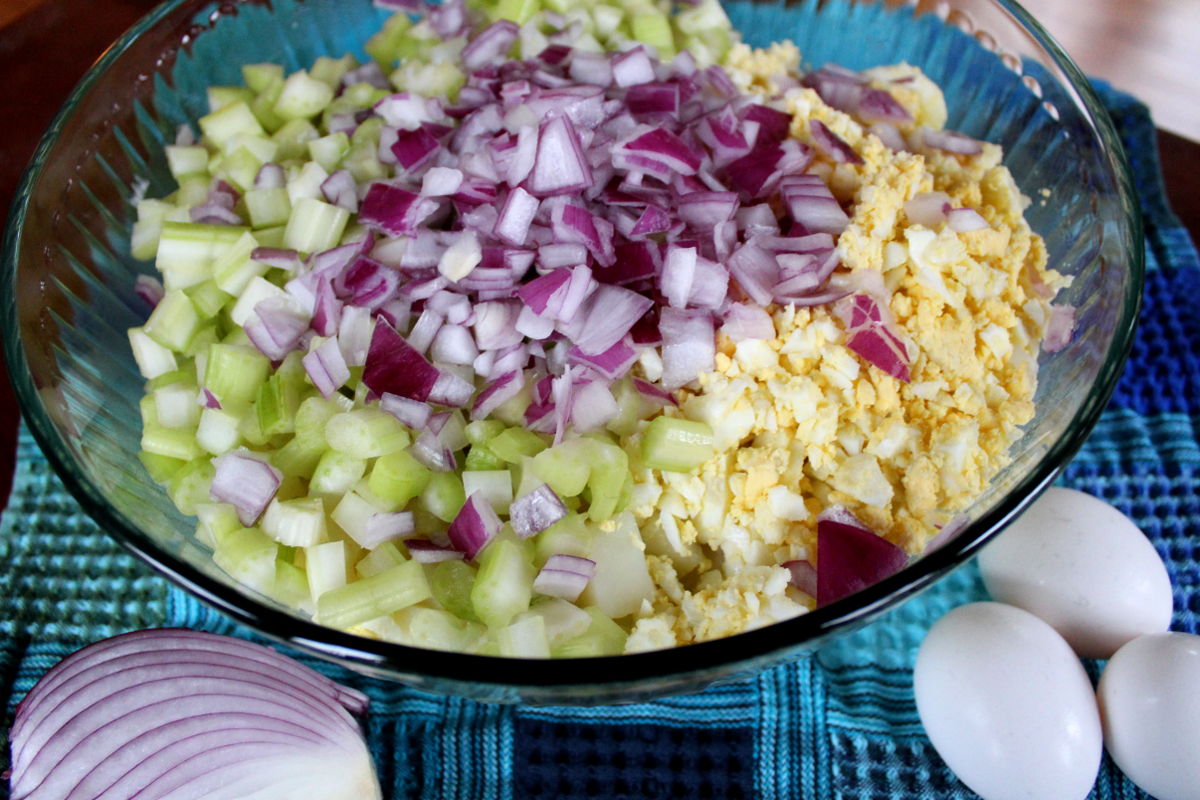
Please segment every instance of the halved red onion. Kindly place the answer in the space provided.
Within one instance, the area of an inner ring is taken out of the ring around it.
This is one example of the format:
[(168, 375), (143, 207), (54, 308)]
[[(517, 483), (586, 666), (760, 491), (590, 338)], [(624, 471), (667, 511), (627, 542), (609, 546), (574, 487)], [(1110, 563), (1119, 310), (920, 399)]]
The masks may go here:
[(481, 549), (499, 533), (501, 522), (490, 504), (481, 492), (476, 492), (467, 498), (462, 508), (451, 523), (448, 532), (451, 544), (465, 555), (466, 559), (474, 559)]
[(300, 795), (320, 800), (382, 797), (360, 728), (347, 711), (362, 713), (368, 698), (264, 647), (228, 637), (178, 629), (158, 629), (124, 634), (83, 648), (50, 670), (18, 706), (12, 732), (13, 765), (11, 779), (13, 797), (133, 797), (174, 785), (177, 793), (226, 800), (251, 796)]
[(558, 496), (546, 483), (517, 498), (511, 503), (509, 512), (510, 522), (515, 533), (522, 538), (528, 538), (550, 528), (566, 516), (567, 509)]
[(215, 470), (210, 490), (210, 497), (214, 500), (231, 504), (236, 509), (239, 520), (244, 526), (249, 527), (255, 524), (273, 498), (282, 481), (282, 473), (264, 460), (250, 455), (248, 451), (230, 451), (212, 460)]

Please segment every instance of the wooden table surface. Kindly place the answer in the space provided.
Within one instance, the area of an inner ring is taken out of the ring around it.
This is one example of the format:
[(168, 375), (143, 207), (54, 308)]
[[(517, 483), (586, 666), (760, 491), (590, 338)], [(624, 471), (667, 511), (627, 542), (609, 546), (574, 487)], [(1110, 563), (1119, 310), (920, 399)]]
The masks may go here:
[[(1161, 129), (1159, 142), (1170, 201), (1196, 241), (1200, 241), (1200, 122), (1200, 0), (1027, 0), (1026, 5), (1066, 47), (1086, 73), (1104, 78), (1148, 102)], [(45, 127), (82, 74), (116, 37), (157, 4), (157, 0), (0, 0), (0, 212), (6, 217), (18, 180)], [(17, 410), (8, 382), (0, 379), (0, 509), (7, 498), (14, 456)]]

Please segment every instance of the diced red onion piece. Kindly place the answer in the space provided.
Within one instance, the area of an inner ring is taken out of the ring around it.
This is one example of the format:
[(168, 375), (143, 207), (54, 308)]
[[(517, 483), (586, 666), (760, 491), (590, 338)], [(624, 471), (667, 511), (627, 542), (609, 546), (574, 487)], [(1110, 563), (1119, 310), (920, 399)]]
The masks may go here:
[(497, 408), (520, 393), (524, 386), (524, 373), (518, 370), (513, 370), (506, 373), (489, 384), (479, 393), (471, 410), (471, 416), (473, 420), (485, 419)]
[(538, 199), (521, 188), (516, 186), (508, 195), (496, 221), (493, 234), (503, 241), (518, 247), (525, 245), (530, 227), (537, 213), (539, 205)]
[(566, 516), (567, 509), (556, 493), (547, 484), (542, 484), (530, 492), (517, 498), (511, 503), (509, 512), (510, 522), (515, 533), (522, 538), (528, 538), (548, 529)]
[(721, 330), (735, 343), (749, 339), (760, 340), (770, 340), (776, 336), (775, 326), (770, 316), (762, 306), (743, 303), (733, 303), (726, 309)]
[(542, 197), (579, 192), (592, 186), (592, 172), (575, 128), (566, 116), (556, 116), (543, 123), (539, 132), (537, 155), (534, 166), (528, 179), (527, 188), (531, 194)]
[(949, 153), (963, 155), (975, 155), (982, 152), (982, 144), (978, 141), (958, 132), (946, 130), (936, 130), (928, 128), (921, 128), (919, 132), (925, 146), (935, 148)]
[(968, 208), (952, 208), (947, 213), (947, 223), (948, 227), (958, 233), (967, 233), (989, 228), (987, 220), (974, 209)]
[(474, 559), (481, 549), (496, 536), (501, 527), (501, 523), (491, 505), (483, 496), (481, 492), (474, 492), (466, 501), (464, 505), (450, 525), (448, 532), (451, 544), (469, 559)]
[(368, 519), (363, 532), (357, 542), (361, 546), (369, 550), (374, 549), (385, 542), (401, 538), (405, 535), (412, 533), (415, 528), (414, 519), (412, 512), (381, 512), (373, 514)]
[(715, 367), (715, 345), (713, 321), (711, 315), (707, 312), (681, 310), (668, 307), (661, 309), (659, 326), (663, 339), (662, 355), (663, 365), (662, 385), (668, 389), (677, 389), (696, 379), (701, 373), (712, 371)]
[(440, 373), (389, 324), (380, 320), (375, 326), (366, 360), (362, 379), (369, 389), (377, 395), (389, 393), (420, 401), (428, 400)]
[(250, 527), (257, 522), (274, 496), (282, 480), (282, 473), (265, 461), (237, 451), (230, 451), (214, 459), (213, 463), (215, 470), (209, 496), (214, 500), (233, 505), (243, 526)]
[(138, 275), (135, 284), (135, 293), (150, 306), (153, 308), (157, 306), (165, 294), (165, 290), (160, 280), (156, 277), (148, 275)]
[(406, 539), (404, 543), (412, 560), (422, 563), (437, 563), (445, 561), (460, 560), (464, 559), (464, 553), (451, 547), (441, 545), (425, 539)]
[(818, 583), (816, 568), (808, 560), (794, 560), (782, 563), (782, 566), (788, 569), (791, 574), (789, 583), (801, 591), (815, 599), (817, 597)]
[(626, 88), (641, 84), (652, 83), (656, 78), (653, 65), (645, 50), (641, 47), (637, 47), (616, 55), (612, 59), (613, 80), (618, 87)]
[(441, 371), (430, 390), (428, 401), (443, 405), (455, 407), (463, 407), (469, 402), (474, 392), (474, 386), (463, 378), (449, 371)]
[(302, 363), (311, 381), (324, 397), (329, 398), (350, 379), (350, 371), (336, 339), (331, 338), (324, 341), (303, 357)]
[(1048, 353), (1056, 353), (1066, 348), (1071, 343), (1076, 321), (1076, 310), (1074, 306), (1057, 304), (1051, 306), (1051, 310), (1042, 344), (1044, 351)]
[(942, 192), (924, 192), (915, 195), (904, 203), (904, 210), (910, 222), (932, 228), (946, 221), (951, 205), (949, 196)]
[(394, 417), (408, 427), (418, 431), (425, 428), (432, 414), (432, 410), (427, 403), (390, 393), (384, 393), (380, 399), (380, 408)]
[(907, 554), (900, 548), (873, 532), (845, 509), (839, 507), (830, 509), (818, 516), (817, 573), (817, 606), (825, 606), (870, 586), (902, 569), (908, 562)]
[(463, 50), (460, 57), (467, 72), (472, 72), (503, 57), (517, 39), (518, 27), (514, 22), (502, 19), (489, 26), (472, 39)]

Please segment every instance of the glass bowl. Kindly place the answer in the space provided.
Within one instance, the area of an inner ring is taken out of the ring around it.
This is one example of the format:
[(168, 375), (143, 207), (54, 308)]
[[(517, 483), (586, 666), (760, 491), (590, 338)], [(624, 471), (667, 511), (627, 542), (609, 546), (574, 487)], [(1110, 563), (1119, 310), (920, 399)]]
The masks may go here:
[(147, 309), (133, 292), (136, 275), (154, 270), (129, 255), (133, 184), (147, 181), (149, 196), (161, 196), (173, 188), (162, 150), (180, 125), (206, 114), (205, 86), (240, 83), (240, 64), (273, 60), (295, 70), (322, 56), (356, 52), (386, 16), (368, 0), (251, 0), (239, 3), (204, 0), (170, 0), (149, 14), (104, 54), (79, 84), (45, 135), (19, 190), (4, 242), (1, 317), (6, 355), (22, 408), (33, 433), (71, 492), (106, 531), (176, 584), (233, 618), (268, 636), (367, 674), (438, 692), (506, 702), (608, 703), (694, 690), (713, 682), (780, 661), (869, 620), (928, 586), (967, 559), (1046, 488), (1087, 436), (1114, 387), (1130, 344), (1143, 278), (1142, 236), (1127, 166), (1111, 124), (1083, 75), (1026, 11), (1008, 0), (952, 0), (937, 3), (732, 0), (725, 5), (735, 25), (752, 46), (791, 37), (810, 67), (832, 61), (856, 69), (905, 60), (918, 65), (945, 89), (950, 127), (1004, 146), (1006, 164), (1032, 202), (1027, 217), (1046, 242), (1052, 267), (1075, 277), (1065, 299), (1078, 307), (1078, 330), (1068, 349), (1042, 358), (1037, 414), (1013, 452), (1013, 461), (968, 512), (970, 522), (896, 575), (807, 615), (732, 637), (666, 651), (564, 661), (515, 660), (424, 650), (357, 637), (320, 626), (235, 584), (213, 564), (209, 551), (139, 463), (141, 379), (130, 355), (125, 330), (143, 322)]

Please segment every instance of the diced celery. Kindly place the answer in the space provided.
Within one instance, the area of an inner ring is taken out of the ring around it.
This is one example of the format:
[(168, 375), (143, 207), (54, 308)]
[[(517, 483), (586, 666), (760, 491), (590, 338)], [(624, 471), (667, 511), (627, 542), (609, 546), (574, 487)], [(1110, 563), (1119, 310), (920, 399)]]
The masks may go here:
[(144, 328), (130, 328), (128, 334), (131, 348), (140, 373), (147, 379), (152, 379), (176, 369), (177, 363), (174, 353), (169, 349), (161, 345), (145, 333)]
[(214, 455), (220, 455), (237, 447), (241, 440), (239, 431), (241, 420), (246, 412), (244, 410), (236, 413), (227, 408), (215, 409), (206, 408), (201, 411), (199, 423), (196, 432), (196, 440), (200, 447), (207, 452)]
[(550, 597), (540, 597), (533, 602), (529, 611), (518, 616), (518, 620), (527, 615), (538, 615), (544, 620), (546, 637), (552, 648), (585, 633), (591, 625), (593, 617), (577, 606), (560, 598)]
[(414, 561), (409, 561), (372, 576), (322, 594), (317, 600), (317, 619), (323, 624), (344, 629), (371, 619), (389, 614), (420, 602), (430, 597), (430, 590), (421, 565)]
[(488, 449), (498, 457), (509, 463), (519, 463), (522, 457), (535, 456), (548, 448), (548, 443), (543, 436), (527, 429), (512, 427), (503, 431), (490, 440), (487, 444)]
[(328, 451), (326, 444), (322, 441), (296, 436), (271, 454), (271, 463), (286, 474), (301, 477), (306, 479), (311, 477), (322, 456)]
[(252, 227), (258, 229), (285, 224), (291, 212), (291, 207), (286, 188), (282, 187), (251, 189), (244, 194), (243, 198), (246, 204)]
[(169, 289), (183, 289), (212, 277), (213, 262), (242, 236), (246, 229), (238, 226), (210, 225), (196, 223), (165, 221), (163, 226), (156, 255), (156, 266), (163, 277), (165, 286)]
[(469, 497), (477, 492), (490, 504), (495, 511), (501, 514), (507, 514), (513, 498), (513, 486), (511, 473), (507, 470), (465, 470), (462, 474), (462, 482), (464, 494)]
[(592, 440), (592, 459), (588, 487), (590, 492), (589, 519), (594, 522), (601, 522), (610, 518), (619, 510), (618, 504), (626, 478), (629, 474), (628, 455), (618, 445)]
[(432, 473), (428, 468), (421, 464), (407, 451), (403, 450), (379, 457), (374, 463), (368, 483), (370, 491), (402, 508), (424, 491), (430, 480)]
[(254, 407), (257, 415), (260, 430), (266, 435), (271, 436), (282, 433), (289, 433), (294, 431), (295, 414), (300, 402), (298, 387), (293, 382), (286, 380), (277, 372), (259, 387)]
[(377, 145), (369, 142), (354, 144), (343, 158), (342, 165), (349, 170), (356, 182), (360, 184), (386, 178), (389, 174), (387, 170), (377, 157)]
[(210, 547), (215, 548), (220, 541), (242, 528), (236, 509), (232, 505), (225, 503), (204, 502), (197, 504), (195, 513), (199, 521), (197, 532)]
[(520, 617), (509, 625), (497, 631), (496, 636), (501, 656), (521, 658), (550, 658), (550, 648), (545, 629), (545, 619), (536, 613)]
[(352, 539), (357, 543), (365, 547), (369, 544), (367, 532), (372, 517), (384, 510), (377, 507), (355, 491), (347, 491), (334, 508), (330, 516), (333, 521)]
[(525, 549), (514, 541), (498, 538), (485, 547), (481, 554), (479, 570), (471, 594), (472, 606), (478, 618), (490, 627), (497, 628), (508, 625), (516, 615), (528, 609), (532, 595), (533, 567), (526, 557)]
[(591, 540), (588, 557), (596, 563), (595, 571), (579, 600), (580, 604), (597, 605), (610, 618), (619, 619), (634, 613), (654, 594), (654, 584), (649, 574), (644, 552), (645, 544), (631, 514), (624, 514), (617, 518), (617, 529), (596, 531)]
[(260, 93), (275, 82), (283, 82), (283, 67), (275, 63), (244, 64), (241, 69), (244, 82), (254, 93)]
[[(272, 135), (286, 125), (289, 122), (275, 112), (275, 107), (282, 93), (285, 80), (281, 77), (269, 84), (256, 96), (251, 104), (251, 109), (256, 118), (266, 131)], [(286, 157), (281, 152), (277, 157), (281, 159)]]
[(519, 25), (523, 25), (531, 19), (540, 9), (541, 3), (537, 0), (499, 0), (492, 15), (493, 19), (504, 19), (513, 21)]
[(438, 562), (430, 571), (429, 582), (434, 599), (447, 611), (464, 620), (479, 621), (472, 604), (471, 595), (476, 579), (476, 569), (463, 560)]
[(246, 102), (235, 102), (199, 119), (199, 123), (204, 135), (219, 148), (223, 148), (228, 141), (239, 134), (264, 134), (264, 130), (248, 106)]
[(505, 424), (498, 420), (486, 419), (472, 421), (465, 426), (464, 433), (469, 444), (474, 445), (485, 444), (506, 429)]
[(540, 568), (552, 555), (561, 554), (587, 557), (593, 532), (586, 524), (583, 517), (577, 514), (569, 514), (560, 521), (534, 538), (535, 550), (535, 565)]
[(659, 416), (650, 422), (643, 433), (641, 452), (644, 465), (650, 468), (676, 472), (690, 472), (714, 456), (713, 443), (713, 432), (710, 426), (702, 422), (678, 418), (671, 418)]
[(248, 104), (254, 99), (255, 92), (249, 88), (234, 86), (209, 86), (206, 91), (208, 103), (210, 111), (216, 111), (234, 103), (241, 102)]
[(349, 138), (343, 131), (309, 141), (307, 145), (310, 157), (324, 169), (331, 173), (337, 170), (350, 147)]
[(300, 119), (287, 121), (272, 134), (272, 139), (279, 144), (279, 151), (276, 157), (283, 161), (304, 158), (307, 153), (307, 142), (317, 138), (321, 135), (315, 126), (308, 120)]
[(562, 658), (608, 656), (622, 654), (624, 650), (627, 635), (621, 627), (594, 606), (583, 609), (592, 617), (591, 625), (585, 633), (552, 649), (552, 656)]
[(268, 266), (252, 260), (251, 253), (260, 245), (254, 234), (246, 232), (213, 262), (213, 273), (214, 281), (218, 288), (232, 296), (242, 295), (251, 280), (265, 274)]
[(344, 75), (359, 65), (357, 61), (350, 53), (336, 59), (325, 56), (317, 58), (309, 72), (311, 77), (324, 83), (334, 90), (338, 88)]
[(448, 523), (452, 521), (465, 503), (466, 498), (460, 477), (453, 473), (432, 472), (427, 485), (421, 494), (422, 502), (427, 510), (443, 521)]
[(268, 594), (273, 590), (279, 546), (256, 528), (244, 528), (221, 539), (214, 550), (213, 557), (215, 563), (237, 581), (250, 588)]
[(485, 445), (479, 444), (470, 447), (464, 465), (465, 470), (500, 470), (505, 468), (508, 464), (489, 450)]
[(351, 490), (354, 485), (361, 479), (366, 469), (366, 460), (333, 450), (327, 450), (318, 463), (313, 473), (310, 485), (311, 492), (321, 494), (340, 495)]
[(484, 630), (481, 625), (463, 620), (445, 611), (417, 606), (412, 606), (395, 613), (394, 616), (407, 632), (406, 643), (420, 647), (461, 652), (470, 648), (483, 634)]
[(317, 115), (333, 99), (334, 91), (332, 87), (320, 80), (313, 78), (303, 69), (288, 76), (284, 83), (281, 94), (273, 109), (284, 120), (307, 118)]
[(359, 578), (367, 578), (408, 561), (395, 543), (389, 541), (382, 543), (362, 557), (356, 565), (355, 570)]
[(138, 457), (152, 479), (157, 483), (163, 484), (167, 482), (183, 467), (189, 462), (179, 459), (148, 452), (143, 450), (139, 452)]
[(204, 386), (218, 398), (222, 405), (239, 403), (248, 404), (256, 397), (259, 387), (268, 377), (271, 367), (270, 360), (256, 350), (248, 347), (220, 343), (209, 346), (205, 372)]
[(326, 424), (325, 437), (331, 448), (360, 458), (372, 458), (397, 452), (409, 446), (411, 438), (407, 429), (393, 416), (377, 408), (360, 408), (355, 410), (334, 415)]
[(198, 388), (192, 383), (173, 383), (154, 389), (150, 395), (155, 401), (156, 418), (159, 425), (169, 428), (186, 428), (194, 430), (199, 422), (201, 409), (197, 401)]
[(317, 601), (325, 593), (347, 585), (347, 564), (345, 543), (341, 541), (333, 541), (305, 548), (305, 566), (312, 600)]
[(148, 392), (152, 392), (161, 388), (178, 384), (187, 384), (195, 382), (195, 374), (191, 364), (185, 364), (183, 367), (161, 375), (146, 382), (145, 388)]
[(398, 13), (388, 18), (381, 30), (370, 37), (364, 48), (368, 55), (380, 64), (385, 70), (391, 68), (398, 58), (401, 42), (407, 37), (407, 33), (413, 23), (406, 14)]
[(168, 495), (180, 512), (186, 515), (195, 515), (198, 504), (210, 502), (210, 490), (215, 470), (209, 457), (205, 455), (191, 461), (172, 476), (167, 487)]
[(259, 229), (253, 232), (261, 247), (284, 248), (284, 235), (286, 230), (284, 225), (277, 226)]
[(176, 179), (194, 173), (204, 173), (207, 169), (209, 153), (202, 145), (168, 145), (165, 149), (170, 172)]
[(270, 298), (275, 298), (294, 308), (298, 306), (298, 302), (284, 290), (262, 277), (252, 277), (241, 292), (237, 300), (229, 311), (230, 319), (239, 326), (245, 326), (255, 314), (254, 310), (258, 303)]
[(591, 13), (594, 24), (594, 33), (598, 38), (606, 39), (618, 31), (623, 20), (624, 15), (621, 9), (610, 5), (598, 5), (591, 9)]
[(630, 379), (626, 378), (612, 385), (612, 393), (619, 410), (618, 415), (606, 424), (606, 429), (619, 436), (626, 437), (634, 433), (642, 420), (650, 417), (658, 410), (657, 406), (646, 399), (636, 388)]
[(192, 301), (194, 307), (202, 319), (211, 319), (217, 316), (232, 297), (230, 294), (220, 289), (213, 280), (209, 280), (186, 288), (185, 292)]
[(158, 425), (144, 427), (141, 442), (142, 449), (150, 453), (186, 461), (190, 461), (202, 455), (202, 451), (196, 441), (194, 430), (166, 428)]
[(250, 448), (267, 448), (271, 443), (271, 436), (263, 432), (258, 421), (258, 415), (254, 413), (247, 413), (240, 418), (238, 433)]
[(286, 247), (305, 253), (319, 252), (337, 245), (351, 213), (344, 209), (307, 196), (296, 201), (286, 227), (284, 238)]
[(298, 438), (306, 438), (318, 440), (324, 444), (324, 437), (325, 427), (329, 419), (340, 410), (336, 403), (314, 395), (304, 399), (297, 410), (295, 420), (295, 433)]
[(584, 439), (569, 439), (534, 456), (531, 467), (534, 474), (547, 484), (562, 498), (578, 496), (587, 485), (591, 470), (591, 441)]
[(666, 15), (660, 12), (634, 14), (631, 20), (631, 29), (633, 38), (655, 48), (661, 60), (667, 61), (675, 56), (675, 46), (670, 21)]
[(389, 76), (390, 83), (399, 91), (413, 91), (433, 97), (441, 97), (453, 102), (457, 97), (458, 91), (465, 84), (466, 76), (458, 66), (451, 62), (428, 63), (417, 60), (408, 60)]
[(287, 607), (305, 611), (311, 613), (313, 608), (305, 571), (282, 559), (277, 559), (275, 579), (270, 596), (278, 602)]
[(176, 352), (185, 350), (199, 327), (201, 319), (189, 297), (181, 289), (167, 292), (151, 314), (144, 327), (145, 332), (159, 344)]
[(325, 507), (320, 497), (309, 497), (289, 500), (274, 499), (267, 507), (260, 524), (264, 533), (281, 544), (294, 547), (309, 547), (319, 544), (326, 539)]
[(225, 179), (241, 192), (245, 191), (253, 187), (256, 177), (265, 160), (260, 158), (245, 146), (232, 146), (214, 170), (214, 175)]

